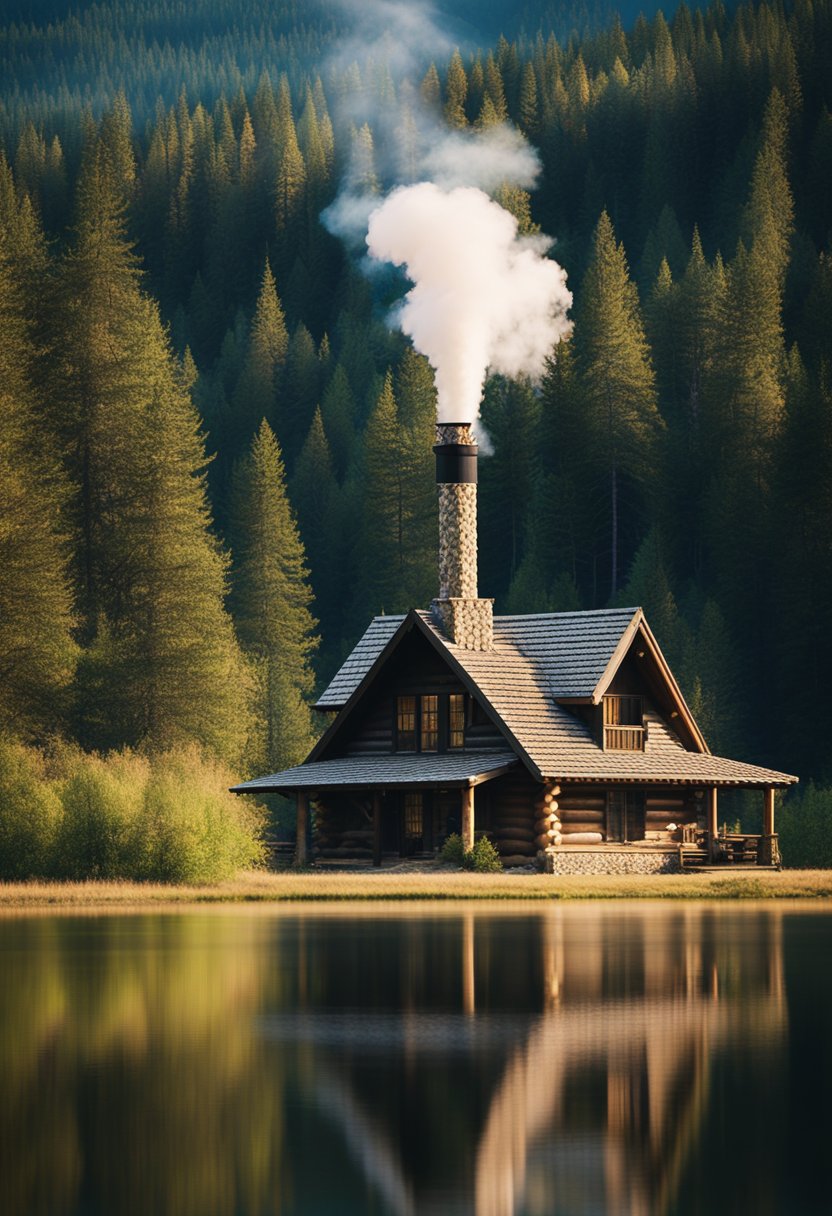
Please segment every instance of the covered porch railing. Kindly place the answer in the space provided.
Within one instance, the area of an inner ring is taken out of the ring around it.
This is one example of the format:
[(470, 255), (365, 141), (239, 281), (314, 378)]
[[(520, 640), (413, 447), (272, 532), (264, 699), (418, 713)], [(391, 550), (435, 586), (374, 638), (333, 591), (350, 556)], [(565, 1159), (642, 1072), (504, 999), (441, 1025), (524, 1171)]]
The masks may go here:
[(705, 832), (696, 832), (693, 838), (683, 843), (683, 854), (687, 844), (690, 855), (692, 846), (700, 856), (698, 860), (712, 864), (745, 865), (757, 865), (767, 867), (780, 867), (780, 855), (778, 837), (774, 829), (774, 787), (766, 787), (763, 791), (762, 833), (728, 833), (724, 824), (721, 831), (718, 824), (718, 792), (715, 786), (708, 791), (708, 797)]

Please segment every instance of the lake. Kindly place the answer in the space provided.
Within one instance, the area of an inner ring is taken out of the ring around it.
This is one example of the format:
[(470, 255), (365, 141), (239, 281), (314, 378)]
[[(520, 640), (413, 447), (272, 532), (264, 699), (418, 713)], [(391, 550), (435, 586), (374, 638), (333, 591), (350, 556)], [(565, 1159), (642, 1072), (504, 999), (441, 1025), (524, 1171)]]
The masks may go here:
[(145, 915), (32, 916), (0, 920), (0, 1211), (5, 1216), (213, 1216), (332, 1216), (355, 1213), (499, 1216), (660, 1216), (665, 1213), (799, 1216), (830, 1211), (829, 1169), (832, 1123), (832, 914), (799, 905), (577, 904), (549, 907), (424, 907), (230, 908)]

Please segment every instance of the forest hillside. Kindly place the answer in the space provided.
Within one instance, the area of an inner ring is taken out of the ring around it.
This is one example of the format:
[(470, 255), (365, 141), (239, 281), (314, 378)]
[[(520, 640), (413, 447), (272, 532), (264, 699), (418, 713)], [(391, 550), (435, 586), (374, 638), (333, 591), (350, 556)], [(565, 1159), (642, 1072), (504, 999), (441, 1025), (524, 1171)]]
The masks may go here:
[[(832, 7), (828, 0), (679, 7), (670, 15), (541, 3), (446, 6), (444, 22), (412, 5), (408, 54), (391, 38), (368, 39), (355, 10), (346, 4), (211, 0), (185, 28), (182, 7), (165, 0), (8, 5), (0, 36), (0, 399), (0, 732), (27, 745), (51, 747), (57, 736), (103, 754), (127, 747), (153, 754), (194, 744), (243, 773), (299, 761), (319, 727), (309, 705), (374, 613), (427, 605), (436, 590), (432, 371), (387, 321), (406, 284), (394, 273), (367, 275), (360, 244), (337, 224), (337, 199), (377, 197), (420, 174), (426, 125), (476, 141), (510, 125), (539, 157), (535, 184), (495, 183), (492, 193), (527, 233), (547, 233), (574, 295), (572, 338), (557, 349), (541, 384), (491, 378), (481, 413), (494, 452), (481, 461), (480, 588), (504, 612), (642, 604), (713, 750), (795, 773), (821, 787), (832, 784), (832, 189)], [(829, 815), (829, 800), (812, 787), (812, 815)], [(374, 19), (396, 7), (381, 2), (366, 9)]]

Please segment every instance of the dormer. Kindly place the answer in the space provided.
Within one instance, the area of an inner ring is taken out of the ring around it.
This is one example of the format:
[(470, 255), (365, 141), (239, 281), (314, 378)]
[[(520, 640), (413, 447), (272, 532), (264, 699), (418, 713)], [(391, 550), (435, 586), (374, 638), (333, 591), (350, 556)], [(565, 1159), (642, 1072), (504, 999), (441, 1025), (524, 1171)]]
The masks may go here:
[(645, 750), (646, 732), (644, 721), (644, 704), (642, 695), (611, 693), (603, 695), (602, 702), (603, 711), (602, 726), (603, 732), (602, 745), (605, 751), (616, 751), (633, 752)]

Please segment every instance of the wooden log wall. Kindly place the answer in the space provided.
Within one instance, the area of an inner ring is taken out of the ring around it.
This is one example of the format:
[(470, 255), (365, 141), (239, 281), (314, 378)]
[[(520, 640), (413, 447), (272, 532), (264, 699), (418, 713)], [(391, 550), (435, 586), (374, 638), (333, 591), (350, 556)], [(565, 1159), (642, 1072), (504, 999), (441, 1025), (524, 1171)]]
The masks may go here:
[(603, 787), (591, 786), (567, 785), (563, 789), (558, 799), (559, 807), (559, 815), (562, 825), (562, 834), (566, 841), (571, 834), (582, 833), (600, 833), (606, 837), (606, 792)]
[(539, 848), (537, 840), (541, 833), (539, 821), (543, 818), (545, 787), (535, 782), (526, 773), (509, 773), (492, 784), (490, 789), (492, 826), (489, 834), (493, 840), (504, 866), (527, 864), (534, 859)]
[(685, 791), (660, 788), (654, 791), (647, 790), (645, 798), (645, 829), (648, 836), (667, 833), (668, 825), (674, 824), (678, 827), (684, 824), (695, 823), (697, 819), (697, 807), (693, 796)]
[[(570, 785), (564, 787), (558, 801), (564, 839), (576, 833), (599, 832), (605, 837), (607, 824), (607, 792), (604, 787), (594, 786)], [(645, 792), (645, 831), (648, 837), (665, 834), (670, 824), (680, 825), (697, 822), (697, 807), (691, 791), (662, 787), (648, 788)]]

